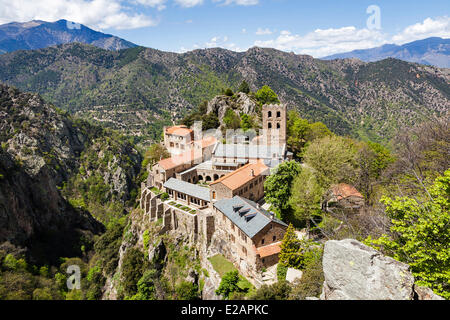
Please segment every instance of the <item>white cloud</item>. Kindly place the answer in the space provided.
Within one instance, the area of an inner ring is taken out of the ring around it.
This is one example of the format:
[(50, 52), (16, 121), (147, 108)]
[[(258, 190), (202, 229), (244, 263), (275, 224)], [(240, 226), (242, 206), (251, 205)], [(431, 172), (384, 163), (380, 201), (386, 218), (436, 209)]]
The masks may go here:
[[(95, 29), (106, 29), (110, 28), (119, 29), (132, 29), (157, 25), (158, 21), (146, 15), (134, 12), (129, 8), (122, 5), (120, 0), (19, 0), (0, 0), (0, 23), (5, 23), (13, 21), (24, 22), (34, 20), (54, 21), (62, 19), (65, 19), (83, 24)], [(151, 2), (156, 4), (156, 1)]]
[(264, 47), (270, 47), (285, 51), (292, 51), (301, 54), (307, 54), (318, 58), (338, 53), (347, 52), (359, 49), (367, 49), (377, 47), (389, 43), (402, 44), (416, 40), (431, 37), (437, 37), (450, 38), (450, 17), (427, 18), (422, 22), (407, 27), (399, 33), (393, 36), (385, 33), (380, 30), (358, 29), (353, 26), (349, 26), (340, 28), (318, 29), (304, 35), (294, 34), (289, 31), (281, 31), (277, 38), (265, 41), (260, 40), (255, 41), (254, 45)]
[(188, 8), (203, 4), (203, 0), (175, 0), (176, 3), (183, 7)]
[(400, 33), (396, 35), (392, 38), (393, 42), (397, 44), (402, 44), (413, 41), (430, 37), (435, 37), (450, 38), (450, 17), (445, 16), (443, 17), (438, 17), (434, 19), (430, 18), (425, 19), (423, 22), (412, 25), (407, 27)]
[(370, 48), (381, 45), (386, 43), (385, 35), (376, 30), (361, 29), (359, 30), (352, 26), (335, 29), (334, 28), (326, 29), (318, 29), (303, 36), (297, 35), (285, 30), (280, 32), (279, 36), (275, 39), (264, 41), (256, 41), (254, 45), (265, 47), (272, 47), (280, 50), (291, 51), (302, 54), (308, 54), (318, 58), (340, 52), (349, 51), (356, 49)]
[(213, 0), (213, 2), (221, 2), (221, 5), (229, 5), (234, 4), (238, 5), (245, 6), (257, 5), (259, 2), (259, 0)]
[(162, 10), (166, 8), (166, 4), (167, 0), (135, 0), (138, 2), (136, 3), (142, 4), (142, 5), (156, 8), (161, 11)]
[(270, 29), (266, 28), (267, 29), (258, 28), (258, 29), (255, 34), (258, 35), (271, 35), (273, 33)]

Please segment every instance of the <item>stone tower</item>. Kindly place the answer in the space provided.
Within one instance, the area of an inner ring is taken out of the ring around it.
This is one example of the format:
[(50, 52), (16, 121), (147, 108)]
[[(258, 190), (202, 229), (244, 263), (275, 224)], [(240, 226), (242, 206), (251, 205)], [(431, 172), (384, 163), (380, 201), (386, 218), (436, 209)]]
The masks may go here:
[(281, 104), (279, 105), (271, 104), (273, 105), (264, 105), (262, 109), (263, 132), (264, 138), (264, 143), (268, 145), (277, 145), (281, 146), (286, 144), (287, 136), (287, 107)]

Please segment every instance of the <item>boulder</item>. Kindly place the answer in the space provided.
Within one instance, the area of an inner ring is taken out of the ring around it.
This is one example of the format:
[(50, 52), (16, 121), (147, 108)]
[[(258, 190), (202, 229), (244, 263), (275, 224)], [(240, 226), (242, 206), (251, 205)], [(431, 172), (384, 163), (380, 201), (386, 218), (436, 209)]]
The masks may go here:
[(286, 281), (290, 282), (291, 283), (295, 282), (296, 280), (300, 280), (303, 276), (303, 272), (299, 270), (293, 268), (289, 268), (287, 271), (286, 277)]
[(339, 241), (329, 241), (325, 244), (323, 262), (323, 267), (325, 280), (321, 300), (410, 300), (414, 299), (414, 276), (410, 273), (408, 265), (397, 261), (389, 257), (386, 257), (377, 251), (355, 240), (349, 239)]
[(414, 290), (416, 294), (416, 299), (419, 300), (445, 300), (445, 299), (435, 294), (430, 288), (420, 286), (416, 286), (415, 285)]

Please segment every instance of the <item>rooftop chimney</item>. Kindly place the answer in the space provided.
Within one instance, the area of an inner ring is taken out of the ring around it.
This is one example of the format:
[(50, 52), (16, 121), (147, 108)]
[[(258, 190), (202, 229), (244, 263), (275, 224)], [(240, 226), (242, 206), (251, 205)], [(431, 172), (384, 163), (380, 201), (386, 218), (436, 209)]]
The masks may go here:
[(251, 172), (251, 176), (254, 177), (255, 175), (254, 169), (252, 169)]

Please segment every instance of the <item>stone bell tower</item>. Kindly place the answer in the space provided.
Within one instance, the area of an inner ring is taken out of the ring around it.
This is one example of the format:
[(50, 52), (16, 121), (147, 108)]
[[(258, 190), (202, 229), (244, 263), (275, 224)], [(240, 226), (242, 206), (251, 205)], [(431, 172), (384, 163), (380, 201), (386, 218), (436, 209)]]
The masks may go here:
[(280, 104), (278, 105), (272, 104), (270, 105), (264, 105), (262, 109), (263, 135), (264, 135), (263, 140), (266, 145), (277, 145), (281, 146), (286, 144), (287, 138), (287, 106)]

